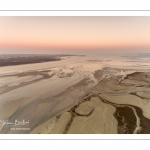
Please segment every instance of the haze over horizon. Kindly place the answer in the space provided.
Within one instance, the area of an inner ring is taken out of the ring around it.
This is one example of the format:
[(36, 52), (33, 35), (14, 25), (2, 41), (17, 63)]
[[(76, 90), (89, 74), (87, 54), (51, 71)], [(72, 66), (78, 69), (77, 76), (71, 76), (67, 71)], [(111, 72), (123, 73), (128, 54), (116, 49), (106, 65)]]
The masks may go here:
[(149, 43), (150, 35), (150, 21), (150, 17), (114, 17), (103, 16), (95, 17), (58, 17), (21, 17), (0, 17), (0, 54), (85, 54), (118, 53), (130, 52), (135, 53), (144, 52), (148, 52), (150, 48), (150, 41)]

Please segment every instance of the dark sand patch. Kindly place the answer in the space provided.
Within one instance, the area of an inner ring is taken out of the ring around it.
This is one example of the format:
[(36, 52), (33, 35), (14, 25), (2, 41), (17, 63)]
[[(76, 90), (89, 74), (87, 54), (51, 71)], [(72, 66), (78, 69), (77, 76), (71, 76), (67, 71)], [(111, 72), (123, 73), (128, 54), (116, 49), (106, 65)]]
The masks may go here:
[(114, 115), (118, 122), (118, 133), (121, 134), (133, 134), (134, 131), (136, 127), (136, 118), (134, 113), (132, 109), (126, 106), (124, 107), (116, 107), (116, 111)]

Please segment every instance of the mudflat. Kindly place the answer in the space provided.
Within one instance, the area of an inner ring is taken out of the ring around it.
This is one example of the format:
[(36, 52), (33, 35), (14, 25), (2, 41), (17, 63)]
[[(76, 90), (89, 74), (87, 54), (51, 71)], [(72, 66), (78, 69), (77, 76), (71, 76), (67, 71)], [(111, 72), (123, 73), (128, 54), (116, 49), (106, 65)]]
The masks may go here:
[[(150, 110), (149, 112), (150, 104), (150, 81), (149, 83), (150, 76), (150, 72), (136, 72), (128, 75), (122, 80), (118, 81), (117, 79), (105, 79), (101, 81), (95, 86), (91, 92), (79, 100), (72, 108), (67, 111), (63, 113), (57, 118), (55, 123), (51, 129), (46, 133), (52, 134), (58, 134), (56, 133), (63, 134), (61, 133), (70, 134), (128, 134), (150, 134)], [(41, 130), (45, 124), (41, 124), (38, 128), (38, 132), (33, 133), (45, 133)]]
[[(99, 55), (87, 56), (82, 57), (76, 56), (66, 56), (60, 61), (55, 61), (39, 63), (1, 67), (0, 78), (0, 122), (0, 133), (20, 133), (33, 133), (66, 134), (93, 134), (113, 134), (120, 133), (118, 134), (135, 133), (149, 133), (149, 125), (150, 113), (149, 109), (150, 95), (150, 69), (147, 65), (139, 69), (139, 63), (128, 61), (119, 56), (117, 58), (110, 56), (105, 57)], [(24, 121), (26, 125), (16, 125), (14, 120)], [(14, 126), (6, 125), (7, 121)], [(145, 62), (139, 62), (142, 63), (147, 63), (147, 58)], [(18, 128), (22, 130), (13, 130)]]

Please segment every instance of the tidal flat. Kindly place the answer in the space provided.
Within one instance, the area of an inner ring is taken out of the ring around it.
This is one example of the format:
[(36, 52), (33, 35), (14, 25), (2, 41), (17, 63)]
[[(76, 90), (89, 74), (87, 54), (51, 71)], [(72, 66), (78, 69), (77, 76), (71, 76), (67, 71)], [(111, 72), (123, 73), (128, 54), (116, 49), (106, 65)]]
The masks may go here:
[[(16, 65), (17, 66), (5, 66), (1, 67), (0, 78), (0, 133), (5, 134), (40, 134), (117, 134), (150, 134), (150, 116), (150, 65), (148, 60), (141, 54), (141, 59), (135, 62), (130, 60), (130, 57), (123, 55), (104, 55), (106, 56), (98, 55), (89, 55), (85, 56), (64, 56), (62, 60), (40, 63)], [(24, 119), (27, 124), (15, 124), (15, 120), (23, 121)], [(27, 128), (30, 130), (12, 130), (12, 128)], [(136, 55), (132, 55), (132, 59), (136, 59)], [(11, 125), (5, 122), (12, 123)]]
[[(36, 133), (37, 129), (37, 133), (62, 134), (62, 133), (71, 134), (130, 134), (150, 134), (150, 110), (149, 112), (150, 104), (150, 99), (146, 97), (150, 94), (149, 81), (145, 81), (149, 78), (150, 73), (140, 72), (135, 72), (137, 73), (130, 74), (123, 80), (118, 83), (116, 82), (112, 82), (113, 79), (105, 79), (105, 85), (103, 80), (98, 83), (91, 92), (77, 102), (77, 104), (67, 111), (61, 114), (59, 118), (55, 118), (55, 124), (50, 130), (44, 131), (48, 128), (43, 129), (43, 124), (35, 129), (30, 133)], [(128, 79), (132, 77), (132, 81), (130, 85), (126, 85), (126, 80), (130, 80)], [(143, 91), (141, 95), (139, 97), (139, 91)], [(60, 130), (60, 126), (64, 130)], [(146, 82), (148, 84), (142, 84)], [(66, 119), (62, 119), (63, 116)], [(66, 112), (68, 115), (65, 116)], [(66, 124), (66, 126), (62, 125)], [(140, 80), (140, 85), (139, 83)]]

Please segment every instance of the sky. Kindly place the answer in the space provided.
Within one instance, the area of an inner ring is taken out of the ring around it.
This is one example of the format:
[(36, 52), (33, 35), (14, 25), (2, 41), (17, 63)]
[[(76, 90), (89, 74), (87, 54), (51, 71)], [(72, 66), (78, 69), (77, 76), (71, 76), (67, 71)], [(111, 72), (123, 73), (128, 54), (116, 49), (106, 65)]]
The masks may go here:
[(119, 17), (99, 16), (95, 17), (91, 16), (87, 16), (81, 17), (82, 16), (75, 17), (73, 16), (69, 17), (61, 16), (63, 17), (51, 16), (46, 17), (42, 16), (31, 16), (27, 17), (21, 16), (16, 17), (13, 16), (9, 17), (0, 17), (0, 54), (25, 53), (34, 53), (32, 54), (41, 53), (46, 53), (50, 54), (55, 53), (87, 53), (110, 52), (108, 51), (117, 52), (129, 52), (150, 51), (150, 17), (147, 16), (143, 17), (131, 17), (117, 16)]

